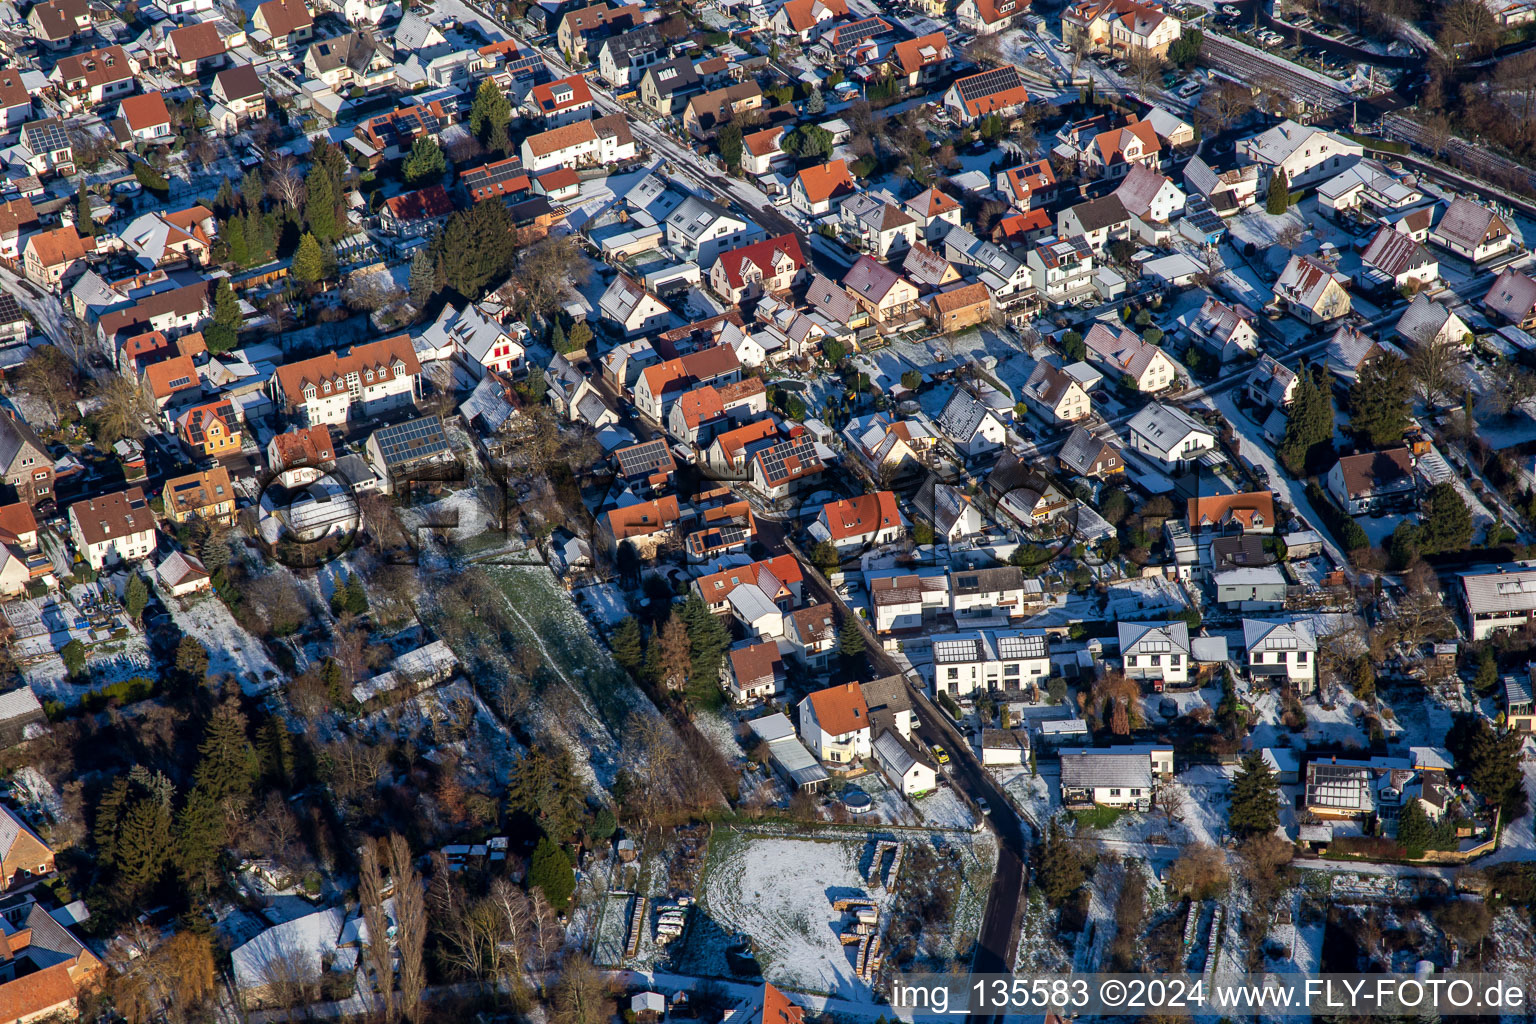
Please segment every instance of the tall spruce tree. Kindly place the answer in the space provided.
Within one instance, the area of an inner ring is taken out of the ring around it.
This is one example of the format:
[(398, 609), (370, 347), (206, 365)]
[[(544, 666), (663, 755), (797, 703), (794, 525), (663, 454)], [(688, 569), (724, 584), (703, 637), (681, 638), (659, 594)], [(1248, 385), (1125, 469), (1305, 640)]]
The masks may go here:
[(610, 642), (616, 662), (627, 671), (633, 673), (639, 670), (644, 661), (644, 650), (641, 629), (638, 622), (632, 615), (624, 619), (615, 630)]
[(256, 753), (246, 734), (247, 720), (234, 699), (229, 699), (215, 707), (206, 727), (203, 740), (199, 747), (199, 761), (194, 771), (195, 785), (217, 800), (223, 801), (230, 798), (249, 799), (258, 768)]
[(244, 323), (244, 316), (229, 281), (226, 277), (220, 281), (215, 289), (212, 322), (203, 331), (205, 342), (210, 352), (217, 354), (231, 350), (238, 344), (238, 334)]
[(249, 246), (246, 237), (244, 217), (236, 216), (226, 221), (222, 230), (230, 261), (238, 267), (244, 268), (252, 264)]
[(337, 200), (330, 176), (325, 168), (317, 164), (312, 166), (306, 179), (305, 215), (310, 232), (316, 240), (330, 242), (338, 237)]
[(1283, 168), (1277, 168), (1270, 180), (1267, 196), (1266, 211), (1272, 215), (1284, 214), (1289, 208), (1290, 203), (1289, 192), (1290, 188), (1287, 174)]
[(1060, 906), (1082, 886), (1086, 877), (1081, 857), (1059, 822), (1053, 818), (1049, 823), (1036, 870), (1036, 879), (1048, 903), (1054, 906)]
[(1279, 790), (1273, 774), (1259, 751), (1251, 751), (1243, 757), (1230, 791), (1229, 826), (1234, 834), (1240, 838), (1273, 833), (1279, 821)]
[(1349, 395), (1350, 414), (1349, 429), (1354, 436), (1375, 449), (1400, 444), (1410, 420), (1413, 380), (1406, 360), (1390, 354), (1383, 354), (1368, 360), (1360, 369)]
[(1317, 471), (1321, 463), (1328, 461), (1326, 454), (1331, 447), (1334, 425), (1334, 415), (1330, 388), (1325, 384), (1320, 384), (1314, 372), (1304, 364), (1298, 369), (1298, 382), (1293, 402), (1288, 414), (1286, 432), (1276, 452), (1288, 470), (1298, 476)]
[(314, 284), (324, 279), (327, 275), (327, 259), (316, 234), (307, 231), (301, 238), (293, 258), (291, 270), (295, 278), (304, 284)]

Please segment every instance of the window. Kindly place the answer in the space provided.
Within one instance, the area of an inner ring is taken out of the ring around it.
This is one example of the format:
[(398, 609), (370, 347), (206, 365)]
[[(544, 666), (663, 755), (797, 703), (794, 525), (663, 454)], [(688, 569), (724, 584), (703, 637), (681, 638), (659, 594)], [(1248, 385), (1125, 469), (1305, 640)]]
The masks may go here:
[(1108, 791), (1110, 796), (1117, 797), (1121, 795), (1121, 788), (1112, 788)]

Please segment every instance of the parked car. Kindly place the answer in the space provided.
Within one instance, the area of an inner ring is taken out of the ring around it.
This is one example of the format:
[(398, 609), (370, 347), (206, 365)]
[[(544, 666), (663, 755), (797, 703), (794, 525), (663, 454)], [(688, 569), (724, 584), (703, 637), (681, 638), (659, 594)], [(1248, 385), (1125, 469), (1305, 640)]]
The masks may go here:
[(991, 811), (990, 805), (985, 797), (977, 796), (976, 801), (977, 805), (983, 815), (990, 815)]
[(936, 760), (941, 766), (949, 764), (950, 760), (949, 756), (942, 746), (936, 744), (931, 747), (931, 752)]

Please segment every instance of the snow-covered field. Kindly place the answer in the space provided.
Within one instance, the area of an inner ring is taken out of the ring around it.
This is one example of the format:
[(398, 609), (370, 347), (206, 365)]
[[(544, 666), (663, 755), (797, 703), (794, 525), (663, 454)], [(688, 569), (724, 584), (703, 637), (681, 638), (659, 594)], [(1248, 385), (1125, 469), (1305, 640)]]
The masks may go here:
[(687, 973), (717, 977), (731, 977), (724, 950), (738, 934), (748, 935), (765, 979), (788, 990), (863, 999), (869, 992), (854, 970), (855, 946), (843, 946), (838, 937), (846, 914), (833, 909), (834, 899), (872, 899), (881, 909), (883, 927), (897, 897), (882, 886), (868, 887), (865, 876), (877, 839), (895, 839), (905, 844), (907, 858), (916, 844), (931, 843), (938, 852), (957, 848), (966, 882), (957, 898), (948, 947), (965, 950), (977, 932), (996, 855), (995, 839), (988, 833), (860, 830), (833, 827), (813, 834), (782, 834), (766, 829), (749, 831), (720, 828), (714, 834), (702, 883), (697, 921), (692, 924), (677, 968)]
[(280, 682), (280, 674), (262, 643), (237, 624), (228, 609), (218, 597), (209, 592), (181, 600), (169, 601), (172, 619), (183, 632), (198, 639), (209, 651), (209, 675), (233, 674), (246, 694), (259, 694), (271, 689)]

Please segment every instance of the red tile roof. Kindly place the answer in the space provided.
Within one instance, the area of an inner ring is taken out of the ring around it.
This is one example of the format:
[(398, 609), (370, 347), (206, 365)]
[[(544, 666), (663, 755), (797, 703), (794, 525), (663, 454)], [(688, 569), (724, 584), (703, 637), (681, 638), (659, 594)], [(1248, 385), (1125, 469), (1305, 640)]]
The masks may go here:
[(872, 535), (883, 529), (900, 524), (900, 515), (895, 495), (889, 491), (881, 491), (825, 504), (823, 511), (829, 532), (834, 542)]

